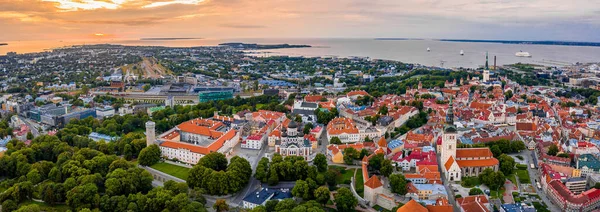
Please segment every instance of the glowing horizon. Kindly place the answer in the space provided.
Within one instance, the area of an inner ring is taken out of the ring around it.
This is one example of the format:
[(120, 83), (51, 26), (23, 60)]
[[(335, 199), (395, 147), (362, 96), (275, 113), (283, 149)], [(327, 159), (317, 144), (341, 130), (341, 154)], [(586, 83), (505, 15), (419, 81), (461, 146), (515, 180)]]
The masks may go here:
[(271, 0), (0, 0), (0, 22), (4, 33), (0, 33), (0, 40), (73, 39), (83, 39), (96, 34), (102, 34), (120, 38), (163, 37), (244, 38), (339, 37), (343, 38), (362, 37), (372, 38), (379, 37), (423, 38), (542, 40), (600, 41), (600, 9), (600, 5), (586, 0), (573, 0), (569, 5), (559, 0), (531, 0), (527, 1), (509, 0), (458, 0), (448, 1), (426, 0), (408, 0), (404, 1), (390, 0), (287, 0), (283, 1)]

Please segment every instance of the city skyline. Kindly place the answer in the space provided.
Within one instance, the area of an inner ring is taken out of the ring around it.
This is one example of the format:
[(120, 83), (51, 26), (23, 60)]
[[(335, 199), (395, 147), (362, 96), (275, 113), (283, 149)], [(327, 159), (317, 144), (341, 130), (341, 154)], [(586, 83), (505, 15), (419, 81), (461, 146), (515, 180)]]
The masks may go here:
[(361, 1), (357, 0), (302, 1), (296, 0), (281, 1), (273, 0), (258, 0), (254, 1), (240, 0), (164, 0), (160, 1), (148, 0), (137, 1), (127, 0), (30, 0), (18, 1), (0, 0), (0, 20), (5, 32), (0, 35), (0, 41), (31, 40), (107, 39), (132, 39), (152, 37), (238, 38), (367, 38), (384, 37), (427, 38), (541, 40), (600, 41), (596, 34), (600, 33), (600, 5), (581, 0), (566, 4), (560, 1), (546, 1), (536, 0), (524, 2), (507, 0), (491, 1), (460, 0), (456, 1), (424, 1), (412, 0), (399, 2), (390, 0)]

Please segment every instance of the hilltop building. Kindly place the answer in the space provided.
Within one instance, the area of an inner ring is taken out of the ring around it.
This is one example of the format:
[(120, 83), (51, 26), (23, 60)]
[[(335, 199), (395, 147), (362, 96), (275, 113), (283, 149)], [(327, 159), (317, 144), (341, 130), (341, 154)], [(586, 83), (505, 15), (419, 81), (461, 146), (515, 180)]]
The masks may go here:
[(174, 128), (166, 132), (159, 136), (161, 153), (163, 157), (170, 159), (176, 159), (179, 161), (191, 164), (196, 164), (201, 157), (212, 152), (219, 152), (227, 155), (240, 140), (239, 135), (236, 130), (229, 127), (222, 122), (208, 119), (197, 118), (180, 124)]

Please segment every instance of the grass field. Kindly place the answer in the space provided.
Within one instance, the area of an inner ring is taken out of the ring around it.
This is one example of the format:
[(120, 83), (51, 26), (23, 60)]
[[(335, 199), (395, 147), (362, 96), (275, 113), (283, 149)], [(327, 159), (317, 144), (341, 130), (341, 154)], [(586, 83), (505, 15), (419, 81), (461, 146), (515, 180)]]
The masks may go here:
[(362, 174), (362, 169), (358, 169), (356, 173), (355, 179), (356, 179), (355, 185), (355, 189), (358, 194), (362, 197), (364, 197), (364, 180)]
[(503, 202), (504, 202), (503, 197), (503, 193), (504, 195), (505, 191), (504, 187), (501, 187), (499, 191), (494, 190), (490, 190), (490, 195), (492, 199), (499, 199)]
[(516, 176), (515, 178), (515, 173), (513, 173), (505, 177), (508, 179), (514, 184), (517, 185)]
[(525, 183), (529, 184), (531, 183), (529, 174), (527, 170), (517, 170), (517, 172), (516, 173), (519, 178), (520, 183)]
[(329, 166), (330, 169), (336, 169), (340, 172), (341, 176), (338, 176), (336, 179), (336, 183), (339, 184), (350, 184), (351, 182), (351, 178), (354, 174), (354, 169), (348, 169), (347, 171), (345, 167), (337, 166)]
[(188, 168), (179, 166), (167, 163), (161, 162), (151, 166), (151, 168), (152, 168), (165, 173), (184, 180), (188, 180), (187, 179), (190, 169)]

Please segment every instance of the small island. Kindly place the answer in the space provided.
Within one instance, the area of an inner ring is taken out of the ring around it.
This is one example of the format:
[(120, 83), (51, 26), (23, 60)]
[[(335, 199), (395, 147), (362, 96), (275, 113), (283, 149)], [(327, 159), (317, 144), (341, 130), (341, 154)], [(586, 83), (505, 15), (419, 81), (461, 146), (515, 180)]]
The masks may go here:
[(233, 48), (244, 49), (272, 49), (291, 48), (309, 48), (313, 46), (307, 45), (300, 45), (280, 44), (257, 44), (237, 43), (223, 43), (218, 45), (223, 46), (228, 46)]
[(6, 43), (0, 43), (0, 46), (5, 46), (9, 44)]

